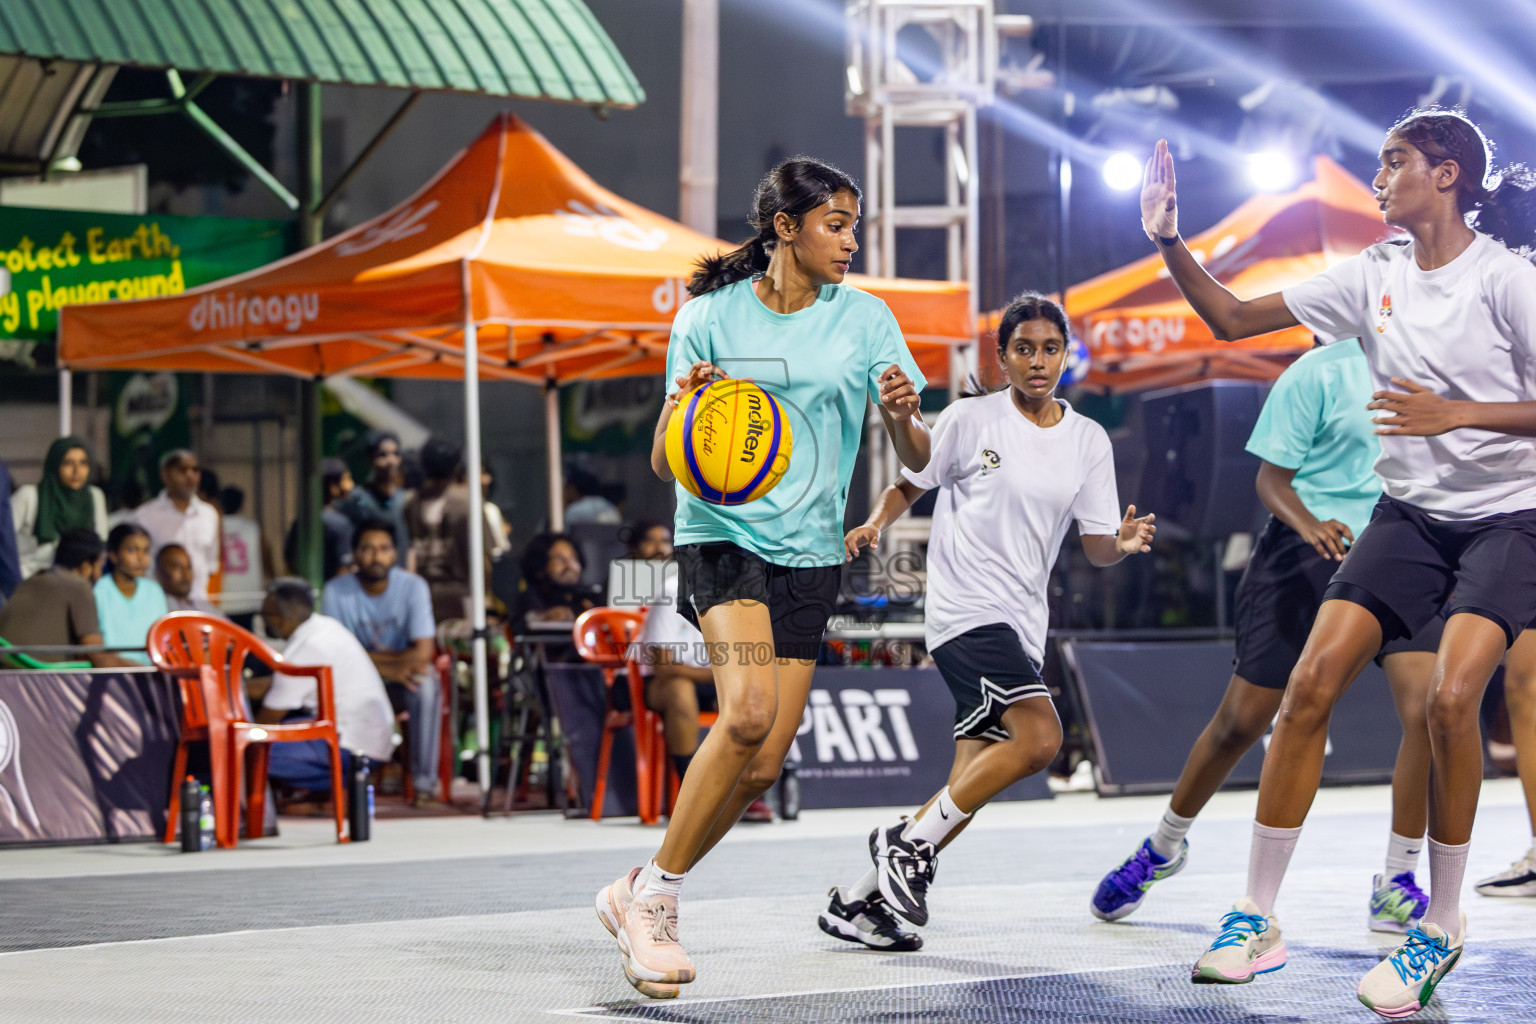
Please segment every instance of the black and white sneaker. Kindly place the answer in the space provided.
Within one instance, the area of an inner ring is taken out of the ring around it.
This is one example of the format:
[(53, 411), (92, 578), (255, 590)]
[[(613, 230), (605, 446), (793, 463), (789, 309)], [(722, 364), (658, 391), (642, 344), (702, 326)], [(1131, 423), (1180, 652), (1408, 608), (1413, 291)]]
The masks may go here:
[(1525, 897), (1536, 896), (1536, 847), (1533, 847), (1525, 856), (1518, 860), (1507, 870), (1477, 882), (1475, 888), (1479, 894), (1487, 896), (1514, 897)]
[(872, 830), (869, 841), (871, 856), (876, 868), (880, 892), (891, 909), (913, 924), (921, 926), (927, 923), (926, 894), (935, 874), (937, 850), (931, 842), (909, 840), (904, 834), (911, 823), (908, 818), (896, 825)]
[(883, 951), (916, 951), (922, 948), (923, 940), (919, 934), (902, 930), (899, 921), (880, 895), (876, 893), (864, 900), (843, 901), (840, 888), (834, 886), (829, 892), (829, 907), (818, 916), (818, 924), (822, 931), (839, 939)]

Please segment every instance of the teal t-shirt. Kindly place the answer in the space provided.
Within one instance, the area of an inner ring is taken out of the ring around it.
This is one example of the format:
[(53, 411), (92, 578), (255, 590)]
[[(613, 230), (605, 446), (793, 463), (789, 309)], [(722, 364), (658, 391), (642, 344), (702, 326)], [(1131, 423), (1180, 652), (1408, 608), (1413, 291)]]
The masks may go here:
[(927, 382), (912, 357), (893, 315), (881, 299), (846, 285), (825, 285), (812, 305), (790, 314), (778, 314), (762, 304), (749, 278), (686, 302), (674, 320), (667, 354), (667, 393), (677, 391), (676, 381), (695, 361), (710, 360), (730, 377), (749, 378), (777, 398), (793, 430), (793, 448), (786, 474), (769, 494), (740, 506), (717, 506), (698, 500), (678, 484), (675, 541), (680, 544), (728, 541), (754, 552), (772, 564), (798, 566), (839, 564), (845, 560), (843, 520), (849, 482), (862, 433), (867, 397), (878, 403), (878, 376), (893, 363), (902, 368), (920, 392)]
[(1357, 539), (1368, 523), (1370, 514), (1382, 492), (1382, 484), (1372, 469), (1381, 449), (1368, 408), (1373, 391), (1368, 365), (1358, 340), (1352, 339), (1306, 352), (1280, 375), (1268, 397), (1245, 449), (1280, 468), (1298, 470), (1291, 483), (1306, 508), (1320, 520), (1334, 519), (1347, 525)]
[[(102, 576), (93, 587), (103, 642), (106, 646), (141, 647), (146, 646), (148, 630), (155, 621), (167, 614), (168, 606), (166, 595), (157, 581), (144, 576), (138, 579), (134, 595), (131, 599), (124, 596), (109, 573)], [(146, 654), (122, 652), (122, 657), (148, 664)]]

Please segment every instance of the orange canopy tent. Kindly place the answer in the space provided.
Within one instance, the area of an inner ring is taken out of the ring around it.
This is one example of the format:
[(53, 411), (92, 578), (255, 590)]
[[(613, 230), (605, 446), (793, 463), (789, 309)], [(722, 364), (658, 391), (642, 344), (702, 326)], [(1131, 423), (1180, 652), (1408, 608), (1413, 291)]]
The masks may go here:
[[(1091, 361), (1087, 384), (1100, 389), (1150, 389), (1213, 377), (1271, 379), (1312, 344), (1311, 333), (1302, 326), (1235, 342), (1219, 342), (1176, 289), (1159, 256), (1154, 254), (1068, 289), (1065, 304), (1075, 330), (1088, 346)], [(1240, 297), (1250, 298), (1275, 292), (1308, 278), (1394, 234), (1383, 222), (1372, 191), (1331, 159), (1316, 157), (1313, 178), (1288, 194), (1254, 196), (1209, 230), (1185, 241), (1190, 250), (1219, 281)], [(983, 324), (995, 333), (997, 313)]]
[[(599, 186), (537, 132), (505, 113), (414, 196), (389, 212), (303, 252), (260, 269), (171, 297), (68, 308), (60, 320), (60, 359), (72, 369), (122, 368), (291, 374), (311, 378), (344, 375), (458, 378), (463, 374), (466, 326), (473, 326), (481, 376), (539, 382), (662, 372), (667, 335), (697, 257), (730, 246), (636, 205)], [(970, 341), (965, 284), (851, 277), (849, 282), (886, 300), (925, 372), (942, 381), (950, 347)]]

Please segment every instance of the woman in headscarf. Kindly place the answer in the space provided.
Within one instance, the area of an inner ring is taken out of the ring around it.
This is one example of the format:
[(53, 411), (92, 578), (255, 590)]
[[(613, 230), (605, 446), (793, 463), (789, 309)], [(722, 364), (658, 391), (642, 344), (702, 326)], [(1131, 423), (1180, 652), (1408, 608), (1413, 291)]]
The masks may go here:
[(92, 463), (89, 449), (84, 439), (71, 435), (56, 439), (48, 450), (40, 483), (19, 487), (10, 498), (23, 579), (50, 567), (59, 536), (64, 530), (77, 527), (92, 530), (104, 539), (108, 531), (106, 501), (102, 489), (89, 484)]

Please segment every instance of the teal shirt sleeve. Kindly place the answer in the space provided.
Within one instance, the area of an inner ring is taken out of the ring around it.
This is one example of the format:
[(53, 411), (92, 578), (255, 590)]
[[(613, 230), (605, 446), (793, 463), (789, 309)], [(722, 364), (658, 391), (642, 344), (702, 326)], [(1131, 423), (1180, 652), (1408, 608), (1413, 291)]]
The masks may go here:
[(689, 369), (694, 362), (710, 359), (706, 334), (695, 302), (691, 301), (684, 304), (675, 317), (669, 337), (666, 361), (665, 395), (674, 395), (679, 390), (677, 377), (686, 377)]
[[(1246, 447), (1247, 451), (1272, 464), (1285, 469), (1298, 470), (1313, 448), (1325, 411), (1323, 390), (1316, 374), (1311, 372), (1292, 372), (1288, 370), (1275, 383), (1262, 409)], [(1299, 364), (1292, 369), (1302, 369)]]
[(901, 334), (895, 318), (883, 301), (879, 303), (880, 315), (869, 337), (868, 347), (867, 388), (870, 399), (876, 404), (880, 403), (880, 376), (894, 362), (911, 380), (916, 391), (920, 393), (925, 389), (927, 381), (912, 356), (909, 348)]

